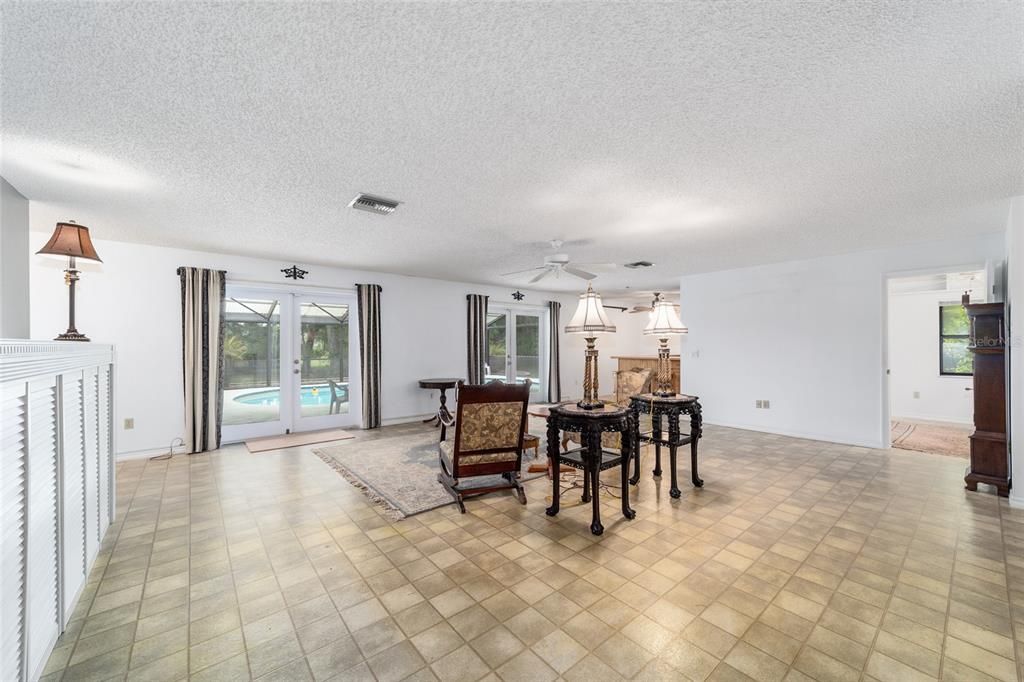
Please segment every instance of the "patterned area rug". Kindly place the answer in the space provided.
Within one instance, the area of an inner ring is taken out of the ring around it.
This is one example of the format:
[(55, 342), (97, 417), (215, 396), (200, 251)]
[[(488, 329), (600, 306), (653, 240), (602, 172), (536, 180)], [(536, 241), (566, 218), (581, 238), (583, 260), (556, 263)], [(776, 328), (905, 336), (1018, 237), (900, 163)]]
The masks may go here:
[[(352, 484), (364, 491), (369, 498), (386, 509), (396, 518), (402, 518), (454, 503), (454, 499), (436, 479), (440, 470), (438, 454), (439, 430), (419, 423), (385, 427), (372, 431), (356, 432), (355, 439), (313, 450), (317, 455)], [(533, 450), (523, 453), (521, 480), (525, 481), (546, 475), (543, 473), (527, 474), (527, 467), (534, 462)], [(491, 477), (479, 477), (469, 481), (472, 486), (483, 485)], [(497, 491), (492, 495), (514, 495), (513, 491)], [(543, 444), (540, 450), (540, 461), (545, 461)], [(453, 437), (453, 432), (449, 431), (448, 438)]]
[(892, 447), (902, 449), (956, 457), (968, 458), (970, 451), (969, 437), (972, 427), (895, 419), (892, 423)]

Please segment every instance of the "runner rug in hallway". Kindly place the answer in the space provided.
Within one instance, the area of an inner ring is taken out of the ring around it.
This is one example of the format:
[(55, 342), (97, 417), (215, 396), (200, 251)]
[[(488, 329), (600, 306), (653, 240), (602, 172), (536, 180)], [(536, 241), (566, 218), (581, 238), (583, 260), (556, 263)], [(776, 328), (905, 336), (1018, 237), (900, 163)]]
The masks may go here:
[(902, 449), (957, 457), (968, 458), (970, 453), (969, 436), (972, 430), (970, 426), (906, 420), (893, 420), (892, 425), (892, 447)]

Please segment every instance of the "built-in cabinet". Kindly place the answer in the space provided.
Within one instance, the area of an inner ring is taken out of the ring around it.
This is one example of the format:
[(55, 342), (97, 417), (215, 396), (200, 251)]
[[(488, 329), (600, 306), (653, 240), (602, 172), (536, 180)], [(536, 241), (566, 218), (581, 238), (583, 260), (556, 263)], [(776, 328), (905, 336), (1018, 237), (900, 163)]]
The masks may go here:
[(34, 680), (38, 678), (57, 638), (67, 624), (114, 514), (113, 419), (113, 347), (91, 343), (0, 341), (0, 565), (0, 681)]

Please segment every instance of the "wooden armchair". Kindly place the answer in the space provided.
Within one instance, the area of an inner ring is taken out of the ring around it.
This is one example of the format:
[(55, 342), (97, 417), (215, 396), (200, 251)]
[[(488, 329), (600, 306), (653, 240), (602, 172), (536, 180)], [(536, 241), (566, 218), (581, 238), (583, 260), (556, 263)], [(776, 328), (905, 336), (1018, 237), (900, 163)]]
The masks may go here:
[[(452, 494), (462, 513), (466, 512), (464, 498), (503, 489), (515, 489), (522, 504), (526, 505), (526, 496), (519, 479), (530, 389), (529, 384), (509, 385), (495, 381), (484, 385), (458, 385), (457, 390), (457, 404), (454, 419), (444, 426), (454, 429), (454, 434), (449, 440), (443, 428), (439, 449), (441, 472), (437, 479)], [(462, 479), (489, 476), (480, 486), (467, 486)]]

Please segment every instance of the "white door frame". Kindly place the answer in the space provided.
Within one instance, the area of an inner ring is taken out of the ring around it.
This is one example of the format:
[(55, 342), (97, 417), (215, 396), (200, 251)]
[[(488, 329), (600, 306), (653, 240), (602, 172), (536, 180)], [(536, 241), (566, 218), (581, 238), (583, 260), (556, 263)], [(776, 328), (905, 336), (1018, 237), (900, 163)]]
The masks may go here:
[[(882, 448), (892, 448), (890, 366), (889, 368), (890, 342), (889, 315), (890, 299), (890, 280), (933, 274), (941, 274), (979, 270), (986, 270), (986, 278), (992, 267), (991, 260), (983, 263), (975, 263), (941, 266), (910, 270), (886, 272), (882, 274), (882, 308), (881, 325), (882, 331), (881, 356), (881, 389), (882, 393), (881, 416), (881, 438)], [(985, 300), (989, 300), (991, 293), (991, 281), (986, 280)]]
[[(224, 443), (238, 442), (258, 437), (329, 428), (340, 428), (360, 424), (361, 416), (360, 368), (358, 354), (358, 326), (355, 322), (357, 300), (354, 292), (345, 290), (253, 284), (228, 280), (227, 285), (227, 297), (273, 298), (279, 302), (281, 324), (279, 369), (279, 419), (269, 421), (235, 425), (222, 426), (222, 439)], [(348, 414), (301, 418), (298, 397), (302, 378), (294, 372), (296, 359), (300, 357), (301, 350), (297, 339), (301, 332), (298, 302), (312, 300), (349, 305), (349, 368), (349, 409)]]
[[(300, 400), (292, 400), (293, 416), (291, 422), (291, 432), (299, 432), (340, 427), (359, 426), (361, 422), (361, 395), (360, 366), (358, 354), (359, 340), (356, 313), (357, 300), (355, 295), (350, 293), (337, 292), (333, 294), (319, 293), (297, 293), (292, 296), (292, 314), (295, 333), (290, 344), (292, 360), (288, 364), (288, 373), (292, 380), (291, 394), (293, 398), (301, 388), (301, 365), (301, 347), (298, 336), (301, 332), (301, 303), (315, 302), (348, 306), (348, 342), (349, 354), (348, 411), (344, 414), (324, 415), (309, 417), (302, 417)], [(355, 362), (351, 361), (355, 350)]]
[[(516, 344), (516, 327), (513, 321), (516, 315), (539, 317), (538, 359), (540, 374), (540, 391), (536, 398), (541, 402), (546, 401), (549, 378), (549, 365), (550, 335), (552, 331), (550, 327), (550, 310), (545, 306), (536, 306), (524, 304), (506, 303), (489, 303), (487, 314), (506, 314), (506, 381), (511, 377), (511, 381), (516, 381), (517, 367), (515, 350)], [(535, 397), (531, 390), (531, 400)]]

